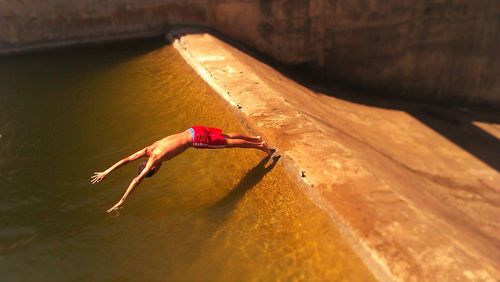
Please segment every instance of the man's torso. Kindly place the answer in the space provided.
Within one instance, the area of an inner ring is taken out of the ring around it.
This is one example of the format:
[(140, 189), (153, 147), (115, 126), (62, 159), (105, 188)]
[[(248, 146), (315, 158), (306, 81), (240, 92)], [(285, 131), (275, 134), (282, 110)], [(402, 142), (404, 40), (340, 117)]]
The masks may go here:
[(148, 156), (155, 158), (155, 160), (160, 162), (164, 161), (169, 160), (185, 151), (186, 149), (190, 147), (192, 143), (192, 139), (190, 134), (186, 131), (180, 133), (168, 136), (162, 139), (157, 141), (151, 145), (147, 148), (147, 152)]

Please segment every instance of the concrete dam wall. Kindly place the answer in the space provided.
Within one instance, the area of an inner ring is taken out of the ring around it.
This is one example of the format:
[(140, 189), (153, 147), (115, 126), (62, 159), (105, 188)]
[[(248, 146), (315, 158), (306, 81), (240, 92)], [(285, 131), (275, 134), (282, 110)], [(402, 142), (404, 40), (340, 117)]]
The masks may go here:
[(28, 0), (18, 1), (0, 0), (0, 52), (6, 54), (12, 52), (60, 45), (146, 36), (164, 33), (170, 25), (192, 25), (208, 27), (261, 52), (285, 64), (292, 65), (305, 65), (331, 79), (384, 93), (414, 96), (444, 101), (459, 100), (470, 102), (483, 102), (500, 105), (500, 2), (495, 0), (438, 0), (434, 1), (382, 0), (312, 0), (308, 1), (292, 0), (261, 1), (253, 0), (162, 0), (146, 0), (142, 1), (124, 0), (58, 0), (42, 1)]

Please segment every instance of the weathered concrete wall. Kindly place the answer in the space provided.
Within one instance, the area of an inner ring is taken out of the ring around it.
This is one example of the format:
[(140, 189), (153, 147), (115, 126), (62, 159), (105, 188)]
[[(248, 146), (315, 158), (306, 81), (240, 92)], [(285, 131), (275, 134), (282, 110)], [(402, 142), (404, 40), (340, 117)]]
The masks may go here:
[(6, 0), (0, 0), (0, 50), (7, 51), (36, 48), (44, 46), (71, 44), (89, 42), (97, 40), (145, 36), (164, 32), (170, 23), (206, 25), (207, 21), (207, 6), (204, 1), (154, 0), (135, 1), (131, 0), (49, 0), (45, 1), (31, 0), (18, 1)]
[(18, 1), (0, 0), (0, 49), (5, 51), (31, 47), (35, 48), (54, 43), (76, 43), (99, 39), (130, 37), (163, 32), (170, 24), (201, 25), (211, 27), (286, 64), (303, 64), (313, 67), (331, 78), (366, 88), (395, 93), (445, 100), (455, 99), (500, 103), (500, 5), (500, 0), (437, 0), (433, 1), (411, 0), (288, 0), (264, 1), (250, 0), (162, 0), (146, 0), (142, 1), (124, 0), (58, 0), (42, 1), (30, 0)]

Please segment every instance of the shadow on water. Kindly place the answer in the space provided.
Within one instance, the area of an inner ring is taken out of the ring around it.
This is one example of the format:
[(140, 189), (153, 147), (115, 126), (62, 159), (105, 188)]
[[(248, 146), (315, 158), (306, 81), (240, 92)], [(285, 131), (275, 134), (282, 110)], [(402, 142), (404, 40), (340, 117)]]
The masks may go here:
[(272, 161), (267, 167), (266, 165), (271, 158), (271, 156), (267, 156), (260, 161), (257, 165), (248, 171), (245, 175), (231, 191), (226, 195), (213, 204), (209, 209), (209, 211), (212, 211), (211, 217), (217, 221), (224, 221), (227, 216), (232, 212), (237, 204), (247, 191), (251, 189), (261, 181), (265, 175), (273, 169), (278, 161), (282, 157), (279, 155), (272, 157)]
[[(267, 173), (273, 169), (282, 155), (272, 155), (265, 157), (256, 165), (245, 173), (245, 174), (235, 186), (231, 189), (229, 193), (212, 203), (207, 203), (203, 205), (204, 207), (200, 212), (204, 215), (199, 215), (209, 217), (209, 221), (213, 224), (217, 225), (219, 223), (223, 222), (228, 215), (230, 215), (239, 201), (244, 195), (261, 181)], [(127, 211), (137, 217), (155, 218), (163, 217), (167, 214), (161, 213), (151, 213), (149, 209), (145, 210)], [(198, 213), (199, 211), (192, 211), (190, 212)], [(115, 214), (119, 216), (119, 211)], [(275, 149), (270, 150), (274, 153)], [(271, 163), (268, 162), (272, 159)]]
[[(193, 263), (210, 243), (214, 238), (218, 232), (224, 229), (224, 224), (235, 211), (237, 205), (247, 192), (257, 185), (265, 176), (268, 173), (274, 168), (281, 156), (277, 155), (278, 156), (267, 156), (247, 172), (230, 192), (209, 206), (198, 216), (204, 224), (203, 230), (203, 235), (197, 243), (199, 244), (197, 248), (193, 248), (191, 253), (184, 255)], [(192, 242), (189, 243), (192, 245), (197, 245)], [(272, 159), (271, 163), (268, 162)]]
[(185, 34), (208, 33), (257, 60), (271, 66), (287, 77), (299, 84), (316, 92), (354, 103), (373, 107), (404, 111), (411, 115), (442, 136), (476, 157), (495, 170), (500, 171), (500, 144), (498, 138), (475, 125), (474, 122), (500, 123), (500, 116), (498, 110), (498, 105), (490, 105), (483, 102), (474, 104), (454, 98), (439, 101), (432, 99), (427, 99), (411, 96), (403, 97), (399, 94), (378, 89), (367, 89), (360, 85), (355, 85), (337, 81), (327, 78), (325, 71), (314, 69), (306, 65), (287, 66), (266, 55), (222, 35), (215, 31), (203, 29), (189, 30), (175, 36), (179, 37)]

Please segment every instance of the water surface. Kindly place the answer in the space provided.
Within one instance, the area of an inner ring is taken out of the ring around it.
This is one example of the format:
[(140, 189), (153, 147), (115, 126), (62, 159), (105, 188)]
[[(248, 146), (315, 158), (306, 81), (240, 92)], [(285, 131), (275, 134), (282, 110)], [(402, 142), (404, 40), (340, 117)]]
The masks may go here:
[(220, 127), (227, 131), (245, 131), (206, 84), (191, 70), (171, 47), (163, 47), (156, 41), (143, 41), (102, 47), (90, 47), (5, 58), (0, 61), (0, 264), (1, 281), (35, 280), (40, 281), (151, 281), (179, 279), (242, 281), (303, 280), (370, 281), (372, 277), (342, 239), (326, 215), (316, 208), (285, 175), (281, 167), (258, 151), (237, 149), (215, 150), (190, 149), (180, 156), (164, 164), (155, 177), (145, 180), (128, 199), (118, 216), (105, 213), (119, 199), (136, 173), (139, 161), (119, 169), (98, 185), (90, 185), (89, 178), (93, 172), (105, 169), (116, 161), (164, 136), (178, 132), (196, 124)]

